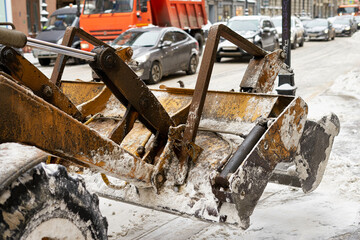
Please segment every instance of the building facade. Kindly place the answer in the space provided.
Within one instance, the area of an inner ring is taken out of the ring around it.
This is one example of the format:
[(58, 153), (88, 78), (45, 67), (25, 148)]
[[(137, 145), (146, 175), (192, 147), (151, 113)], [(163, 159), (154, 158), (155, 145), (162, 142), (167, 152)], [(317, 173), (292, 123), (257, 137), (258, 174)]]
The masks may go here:
[[(336, 12), (337, 8), (341, 1), (333, 0), (291, 0), (291, 11), (292, 15), (299, 16), (320, 17), (325, 18), (329, 17), (336, 16)], [(213, 22), (225, 21), (231, 17), (241, 15), (245, 15), (246, 0), (207, 0), (207, 5), (208, 15), (210, 22), (215, 23)], [(265, 15), (274, 16), (282, 14), (282, 0), (248, 0), (247, 2), (249, 15)], [(345, 4), (349, 4), (349, 2), (354, 1), (358, 2), (360, 0), (343, 0), (342, 2)]]
[[(17, 30), (21, 31), (30, 36), (34, 37), (41, 28), (42, 27), (41, 22), (43, 23), (44, 9), (49, 15), (58, 8), (66, 6), (70, 4), (76, 4), (76, 0), (0, 0), (0, 22), (13, 22)], [(249, 15), (265, 15), (274, 16), (282, 14), (282, 0), (206, 0), (206, 7), (209, 19), (211, 23), (225, 21), (234, 16), (246, 15), (246, 8)], [(341, 4), (358, 3), (360, 0), (291, 0), (292, 10), (291, 9), (292, 15), (301, 16), (305, 15), (312, 17), (330, 17), (336, 15), (337, 6)]]
[(211, 23), (227, 21), (230, 18), (234, 16), (238, 16), (245, 15), (246, 6), (247, 4), (248, 14), (251, 15), (258, 14), (257, 4), (257, 0), (207, 0), (206, 3), (207, 7), (208, 19), (209, 19)]

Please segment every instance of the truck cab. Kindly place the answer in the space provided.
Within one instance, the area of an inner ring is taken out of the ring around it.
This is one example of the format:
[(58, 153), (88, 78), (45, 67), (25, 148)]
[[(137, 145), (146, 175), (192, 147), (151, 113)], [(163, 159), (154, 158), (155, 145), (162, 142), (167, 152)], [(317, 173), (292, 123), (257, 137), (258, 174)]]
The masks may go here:
[[(95, 37), (105, 42), (109, 43), (123, 32), (132, 27), (137, 27), (146, 26), (152, 23), (152, 18), (150, 8), (150, 2), (141, 0), (85, 0), (83, 11), (80, 22), (80, 27)], [(83, 41), (81, 45), (82, 50), (86, 50), (90, 51), (93, 47), (87, 42)]]
[[(184, 0), (180, 1), (176, 0), (85, 0), (83, 11), (80, 17), (80, 27), (93, 36), (105, 42), (109, 43), (122, 33), (130, 28), (137, 27), (141, 27), (151, 25), (162, 27), (177, 27), (183, 29), (197, 40), (199, 44), (200, 53), (204, 43), (204, 36), (202, 28), (207, 22), (207, 18), (205, 8), (205, 0)], [(81, 49), (91, 51), (93, 47), (88, 43), (84, 41), (81, 44)]]

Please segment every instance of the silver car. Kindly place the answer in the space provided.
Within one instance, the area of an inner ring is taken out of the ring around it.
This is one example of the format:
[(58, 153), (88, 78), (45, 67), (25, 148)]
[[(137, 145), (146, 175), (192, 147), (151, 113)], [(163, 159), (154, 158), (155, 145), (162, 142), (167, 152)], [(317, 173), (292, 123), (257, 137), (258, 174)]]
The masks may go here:
[[(269, 17), (263, 16), (237, 16), (232, 18), (228, 21), (226, 25), (231, 29), (237, 33), (251, 42), (264, 49), (270, 51), (272, 51), (279, 48), (279, 41), (277, 32), (274, 25)], [(249, 54), (226, 39), (221, 39), (217, 50), (216, 61), (220, 62), (222, 57), (241, 57)]]
[(126, 47), (130, 46), (133, 50), (133, 60), (128, 64), (140, 78), (148, 83), (152, 84), (160, 82), (162, 77), (181, 70), (185, 71), (188, 74), (192, 74), (196, 73), (199, 59), (199, 46), (197, 41), (183, 30), (175, 27), (143, 27), (130, 29), (120, 35), (113, 41), (112, 45), (114, 48), (121, 47)]
[[(291, 20), (291, 27), (290, 32), (291, 30), (290, 37), (291, 45), (291, 49), (296, 49), (298, 44), (300, 48), (304, 45), (305, 39), (305, 30), (303, 24), (300, 20), (300, 19), (292, 15)], [(282, 44), (282, 16), (277, 16), (272, 18), (271, 18), (276, 27), (278, 34), (279, 32), (279, 38), (281, 46)]]

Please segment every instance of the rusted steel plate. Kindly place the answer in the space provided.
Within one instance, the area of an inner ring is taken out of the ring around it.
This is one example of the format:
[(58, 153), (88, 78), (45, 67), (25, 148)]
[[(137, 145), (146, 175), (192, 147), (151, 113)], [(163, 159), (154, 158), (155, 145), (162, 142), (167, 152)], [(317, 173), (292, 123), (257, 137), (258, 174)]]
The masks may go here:
[(92, 99), (98, 95), (103, 89), (105, 85), (102, 83), (93, 82), (71, 81), (65, 81), (63, 80), (60, 88), (65, 95), (76, 105), (78, 105), (88, 101)]
[(186, 124), (187, 126), (184, 132), (184, 135), (182, 147), (180, 155), (180, 161), (179, 165), (180, 171), (176, 181), (181, 185), (185, 179), (188, 166), (188, 162), (189, 158), (186, 153), (189, 144), (195, 141), (196, 136), (207, 92), (215, 58), (220, 37), (223, 37), (246, 51), (250, 54), (257, 57), (264, 57), (267, 53), (266, 51), (258, 47), (236, 33), (224, 25), (219, 25), (211, 27), (207, 41), (207, 46), (205, 50), (200, 69), (191, 105), (190, 106), (188, 118)]
[(79, 120), (82, 120), (83, 117), (74, 104), (62, 93), (58, 87), (54, 84), (38, 69), (26, 59), (11, 48), (5, 47), (1, 49), (1, 55), (0, 60), (10, 71), (10, 75), (16, 80), (20, 82), (30, 89), (38, 96), (65, 112)]
[(118, 145), (109, 139), (101, 137), (98, 133), (72, 118), (67, 114), (59, 110), (15, 83), (1, 76), (0, 77), (0, 100), (2, 103), (0, 106), (1, 117), (0, 122), (0, 129), (4, 129), (0, 132), (0, 143), (7, 142), (18, 142), (37, 147), (49, 153), (71, 161), (80, 162), (85, 164), (99, 171), (130, 182), (136, 182), (138, 185), (147, 187), (152, 186), (150, 180), (153, 169), (152, 165), (147, 164)]
[(334, 113), (324, 116), (317, 122), (309, 120), (306, 121), (303, 134), (300, 140), (296, 155), (294, 159), (296, 166), (296, 171), (300, 180), (302, 189), (306, 193), (315, 190), (319, 185), (322, 179), (330, 154), (335, 136), (339, 135), (340, 127), (340, 122), (338, 117)]
[(173, 123), (170, 117), (163, 107), (152, 93), (147, 87), (144, 82), (140, 80), (138, 76), (116, 55), (113, 49), (109, 48), (101, 49), (103, 48), (96, 48), (95, 50), (97, 54), (97, 60), (90, 65), (107, 86), (125, 107), (130, 103), (139, 114), (139, 120), (154, 133), (158, 132), (166, 140), (169, 127), (173, 125)]
[(251, 59), (247, 68), (244, 74), (242, 81), (240, 85), (241, 90), (244, 91), (256, 93), (271, 93), (274, 87), (274, 82), (283, 64), (285, 57), (282, 50), (277, 50), (267, 55), (263, 58), (255, 58)]
[(297, 147), (305, 124), (307, 113), (307, 104), (300, 98), (295, 98), (289, 105), (280, 116), (278, 116), (268, 129), (262, 138), (237, 171), (229, 178), (230, 186), (230, 190), (233, 194), (233, 199), (236, 205), (240, 219), (240, 225), (244, 228), (248, 228), (250, 220), (249, 218), (253, 211), (266, 186), (277, 163), (282, 162), (290, 161), (292, 156), (296, 153)]

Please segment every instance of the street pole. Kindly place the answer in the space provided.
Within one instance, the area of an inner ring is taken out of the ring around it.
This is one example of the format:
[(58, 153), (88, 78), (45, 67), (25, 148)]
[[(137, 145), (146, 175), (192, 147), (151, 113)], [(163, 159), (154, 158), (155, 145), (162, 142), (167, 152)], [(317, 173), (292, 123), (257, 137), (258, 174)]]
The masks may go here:
[(282, 47), (285, 54), (286, 54), (285, 63), (289, 68), (287, 70), (289, 71), (283, 71), (279, 76), (279, 87), (276, 89), (279, 94), (291, 95), (295, 95), (296, 89), (294, 79), (294, 74), (291, 68), (291, 41), (290, 37), (291, 31), (291, 0), (282, 0)]
[(290, 68), (291, 64), (291, 44), (290, 40), (291, 26), (291, 0), (282, 0), (282, 39), (283, 51), (285, 52), (286, 56), (285, 62)]
[(248, 8), (248, 0), (245, 0), (245, 16), (248, 16), (249, 15)]

